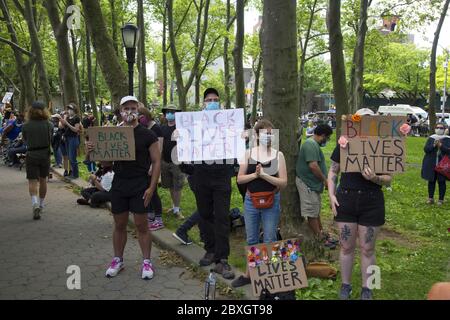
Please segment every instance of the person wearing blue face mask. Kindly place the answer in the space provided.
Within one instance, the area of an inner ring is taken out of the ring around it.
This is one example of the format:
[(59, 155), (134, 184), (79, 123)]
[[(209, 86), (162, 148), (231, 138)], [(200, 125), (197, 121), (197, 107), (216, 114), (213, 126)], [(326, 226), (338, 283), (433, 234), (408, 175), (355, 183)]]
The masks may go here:
[[(169, 212), (171, 212), (177, 217), (181, 219), (184, 218), (180, 209), (181, 195), (185, 180), (185, 176), (181, 171), (179, 165), (173, 162), (178, 162), (172, 157), (176, 155), (176, 151), (173, 149), (176, 148), (176, 140), (172, 137), (176, 129), (175, 113), (181, 111), (175, 105), (171, 104), (162, 109), (162, 111), (167, 121), (166, 125), (161, 126), (163, 141), (161, 175), (161, 186), (166, 189), (170, 190), (171, 197), (173, 205)], [(150, 226), (151, 230), (157, 230), (164, 227), (162, 221), (159, 217), (155, 217), (155, 221)]]
[(300, 199), (302, 216), (307, 217), (310, 228), (316, 236), (322, 241), (326, 247), (335, 248), (336, 242), (328, 234), (324, 233), (320, 219), (321, 199), (321, 194), (327, 186), (327, 170), (324, 155), (321, 149), (328, 142), (333, 131), (329, 125), (322, 124), (315, 127), (313, 136), (309, 138), (302, 144), (298, 154), (296, 169), (296, 184)]

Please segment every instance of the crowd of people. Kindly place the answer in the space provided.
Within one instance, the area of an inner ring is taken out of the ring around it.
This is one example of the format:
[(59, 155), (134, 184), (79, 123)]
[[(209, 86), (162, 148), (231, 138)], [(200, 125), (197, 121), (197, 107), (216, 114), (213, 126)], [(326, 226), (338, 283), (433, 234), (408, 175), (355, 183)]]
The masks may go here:
[[(113, 242), (114, 255), (106, 273), (106, 277), (116, 277), (124, 267), (123, 257), (127, 239), (128, 214), (133, 214), (143, 258), (141, 273), (142, 279), (151, 279), (155, 274), (151, 260), (151, 232), (164, 228), (162, 204), (158, 191), (158, 186), (169, 190), (172, 203), (168, 213), (180, 219), (184, 219), (180, 206), (186, 179), (195, 196), (197, 208), (172, 235), (186, 246), (192, 242), (187, 233), (193, 226), (198, 225), (205, 252), (199, 263), (203, 267), (215, 264), (214, 271), (227, 279), (235, 279), (235, 274), (228, 261), (230, 253), (230, 204), (232, 192), (231, 182), (234, 175), (242, 196), (247, 245), (277, 241), (281, 210), (281, 190), (287, 186), (288, 178), (284, 154), (274, 147), (275, 136), (273, 123), (261, 118), (252, 129), (255, 143), (248, 143), (244, 161), (232, 164), (226, 159), (212, 163), (180, 163), (177, 158), (177, 130), (175, 113), (182, 111), (174, 105), (167, 105), (162, 110), (165, 120), (161, 126), (149, 110), (133, 96), (124, 96), (119, 105), (117, 126), (133, 126), (136, 152), (135, 160), (93, 163), (88, 155), (95, 147), (82, 130), (95, 125), (95, 119), (90, 113), (81, 117), (78, 107), (72, 103), (68, 104), (63, 112), (50, 116), (42, 102), (34, 102), (28, 110), (25, 118), (7, 108), (3, 109), (2, 140), (15, 141), (21, 133), (26, 150), (26, 170), (34, 219), (39, 219), (43, 211), (50, 165), (51, 150), (53, 150), (55, 166), (64, 168), (64, 176), (70, 179), (79, 178), (79, 170), (77, 157), (80, 140), (84, 136), (87, 156), (84, 162), (88, 167), (90, 187), (82, 190), (78, 204), (99, 207), (110, 201), (114, 219)], [(385, 206), (382, 187), (391, 185), (392, 175), (376, 174), (369, 168), (360, 173), (340, 173), (340, 145), (336, 146), (331, 156), (331, 167), (327, 170), (325, 157), (322, 151), (333, 133), (331, 126), (325, 123), (315, 125), (309, 122), (304, 141), (302, 129), (298, 136), (299, 150), (296, 162), (295, 180), (300, 200), (302, 216), (306, 217), (311, 231), (324, 247), (333, 249), (340, 243), (340, 263), (342, 282), (339, 294), (341, 299), (349, 299), (352, 292), (351, 281), (357, 238), (361, 249), (362, 299), (372, 299), (372, 290), (366, 285), (369, 276), (368, 267), (375, 264), (375, 242), (381, 226), (385, 223)], [(439, 186), (439, 204), (443, 204), (447, 178), (433, 170), (445, 155), (450, 155), (450, 137), (446, 134), (447, 126), (438, 122), (434, 134), (429, 137), (424, 148), (425, 153), (421, 176), (428, 181), (428, 203), (433, 204), (436, 181)], [(320, 215), (323, 193), (327, 189), (333, 214), (339, 229), (339, 240), (334, 239), (322, 226)], [(217, 89), (208, 88), (203, 95), (203, 110), (220, 110), (220, 98)], [(249, 272), (233, 281), (232, 286), (237, 287), (249, 284)], [(373, 111), (362, 109), (356, 112), (361, 117), (374, 116)]]

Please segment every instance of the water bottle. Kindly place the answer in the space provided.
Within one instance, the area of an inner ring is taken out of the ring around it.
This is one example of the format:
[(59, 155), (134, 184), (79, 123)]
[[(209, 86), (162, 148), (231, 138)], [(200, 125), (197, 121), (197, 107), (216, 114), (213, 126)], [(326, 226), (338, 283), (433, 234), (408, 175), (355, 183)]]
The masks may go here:
[(215, 300), (216, 282), (216, 277), (212, 268), (205, 282), (205, 300)]

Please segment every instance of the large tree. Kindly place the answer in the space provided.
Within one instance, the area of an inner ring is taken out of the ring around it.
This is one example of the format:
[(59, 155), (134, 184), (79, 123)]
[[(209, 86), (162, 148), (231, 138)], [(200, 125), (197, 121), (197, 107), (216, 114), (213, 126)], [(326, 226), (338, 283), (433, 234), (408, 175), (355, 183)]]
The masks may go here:
[[(67, 22), (71, 14), (67, 13), (65, 9), (62, 21), (61, 22), (59, 7), (56, 0), (44, 0), (44, 6), (46, 7), (57, 45), (60, 76), (60, 81), (63, 91), (63, 102), (66, 104), (73, 102), (79, 105), (79, 101), (77, 87), (75, 72), (75, 68), (73, 62), (68, 37), (68, 33)], [(67, 7), (74, 4), (73, 0), (67, 0)]]
[(139, 99), (147, 108), (147, 85), (146, 62), (145, 39), (146, 29), (145, 31), (144, 11), (143, 0), (138, 0), (138, 20), (137, 18), (139, 31), (138, 50), (138, 60), (139, 82)]
[(233, 51), (234, 70), (235, 78), (236, 102), (236, 107), (245, 108), (245, 87), (244, 78), (243, 59), (244, 37), (244, 14), (245, 2), (242, 0), (236, 0), (236, 30), (235, 45)]
[(344, 57), (343, 50), (343, 40), (340, 22), (341, 18), (341, 0), (329, 0), (327, 23), (329, 31), (329, 45), (331, 61), (331, 67), (333, 83), (333, 88), (336, 107), (336, 120), (337, 124), (336, 135), (336, 142), (339, 138), (341, 133), (341, 117), (349, 112), (348, 104)]
[(295, 183), (295, 161), (298, 150), (294, 135), (298, 124), (298, 83), (296, 9), (296, 0), (264, 0), (262, 41), (264, 88), (263, 93), (263, 109), (266, 118), (273, 122), (275, 128), (279, 128), (279, 139), (280, 149), (285, 156), (288, 170), (288, 187), (282, 191), (281, 218), (283, 233), (286, 237), (308, 232), (302, 223), (298, 195)]
[(104, 18), (103, 17), (101, 8), (98, 0), (81, 0), (88, 30), (90, 32), (91, 38), (96, 54), (97, 61), (100, 66), (103, 76), (112, 95), (113, 102), (114, 107), (118, 105), (121, 97), (127, 95), (128, 91), (128, 87), (127, 76), (124, 71), (114, 48), (112, 38), (108, 33)]
[(430, 78), (429, 89), (430, 87), (429, 96), (429, 107), (428, 111), (430, 123), (430, 127), (434, 128), (436, 121), (436, 116), (435, 112), (436, 104), (436, 55), (437, 47), (439, 40), (440, 34), (448, 9), (450, 2), (450, 0), (446, 0), (444, 4), (438, 24), (435, 32), (434, 37), (431, 53), (430, 62)]

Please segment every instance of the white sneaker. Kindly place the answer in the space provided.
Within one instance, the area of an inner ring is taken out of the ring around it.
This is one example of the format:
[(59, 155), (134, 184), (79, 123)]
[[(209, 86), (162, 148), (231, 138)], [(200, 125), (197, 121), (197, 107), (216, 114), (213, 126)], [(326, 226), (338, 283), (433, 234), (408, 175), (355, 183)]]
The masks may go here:
[(152, 264), (150, 261), (151, 260), (144, 260), (143, 264), (142, 265), (142, 279), (147, 280), (149, 280), (153, 278), (154, 272)]
[(109, 267), (106, 272), (106, 277), (110, 278), (113, 277), (117, 276), (117, 275), (124, 267), (124, 263), (118, 257), (114, 257)]
[(34, 204), (33, 207), (33, 218), (34, 220), (38, 220), (42, 217), (40, 217), (41, 211), (41, 209), (38, 204)]

